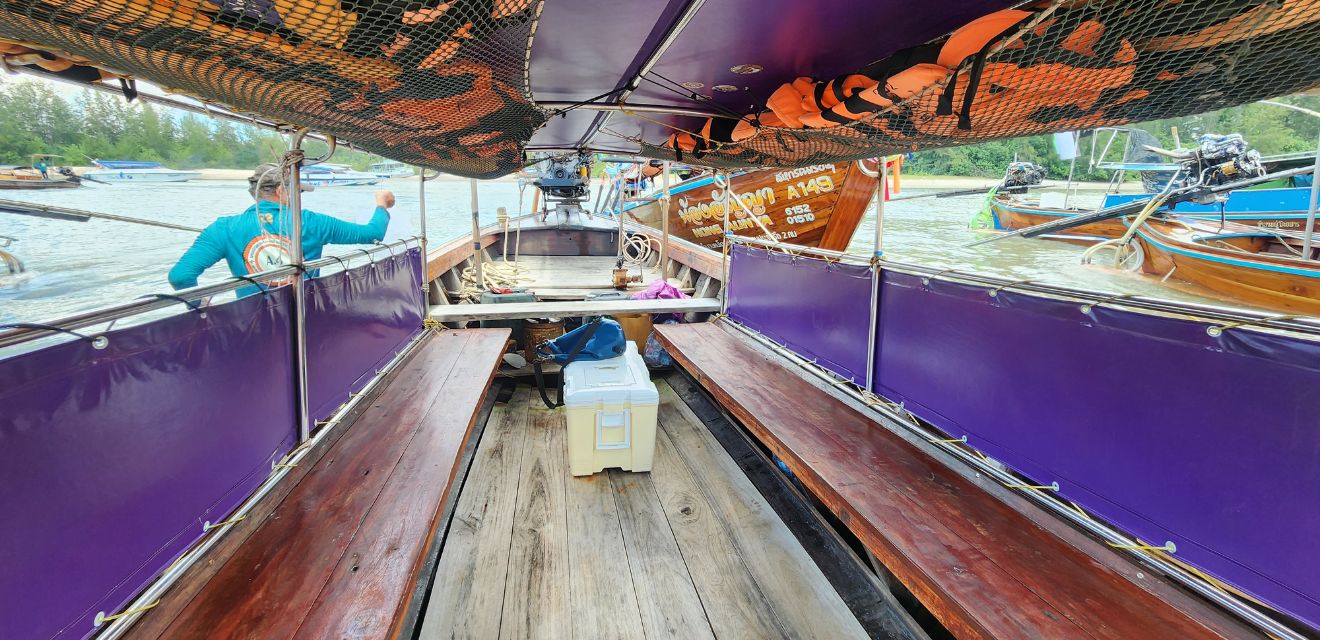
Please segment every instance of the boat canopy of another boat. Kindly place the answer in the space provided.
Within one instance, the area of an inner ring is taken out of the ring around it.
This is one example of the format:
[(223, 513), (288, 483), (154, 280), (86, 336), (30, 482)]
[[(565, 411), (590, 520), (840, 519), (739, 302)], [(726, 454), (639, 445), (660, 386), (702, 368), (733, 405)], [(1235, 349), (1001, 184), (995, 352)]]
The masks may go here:
[(158, 4), (135, 0), (0, 0), (0, 53), (13, 65), (93, 83), (115, 82), (135, 96), (139, 78), (207, 102), (324, 132), (387, 158), (470, 177), (493, 177), (518, 170), (528, 151), (572, 148), (670, 158), (723, 167), (793, 167), (1033, 134), (1119, 124), (1191, 114), (1311, 88), (1320, 82), (1320, 71), (1309, 54), (1320, 47), (1320, 6), (1309, 0), (1088, 1), (1019, 3), (1003, 0), (863, 3), (835, 0), (813, 3), (805, 20), (790, 0), (746, 0), (608, 4), (579, 0), (422, 3), (398, 0), (370, 3), (293, 0), (254, 13), (245, 3)]

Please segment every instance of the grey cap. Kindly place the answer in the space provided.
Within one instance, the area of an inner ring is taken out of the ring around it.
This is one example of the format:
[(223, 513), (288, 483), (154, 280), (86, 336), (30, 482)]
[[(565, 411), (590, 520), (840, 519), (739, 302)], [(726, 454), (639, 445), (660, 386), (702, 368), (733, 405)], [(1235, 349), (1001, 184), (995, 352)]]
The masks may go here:
[[(279, 164), (273, 163), (263, 163), (255, 168), (253, 173), (248, 179), (250, 192), (255, 198), (258, 192), (271, 190), (282, 184), (284, 176)], [(307, 192), (313, 190), (313, 186), (300, 182), (300, 191)]]

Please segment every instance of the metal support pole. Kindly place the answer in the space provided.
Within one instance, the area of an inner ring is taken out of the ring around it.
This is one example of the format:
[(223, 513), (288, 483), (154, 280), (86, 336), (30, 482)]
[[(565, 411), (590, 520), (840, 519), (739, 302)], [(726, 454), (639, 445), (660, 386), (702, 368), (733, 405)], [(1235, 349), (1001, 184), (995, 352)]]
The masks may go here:
[(876, 191), (876, 225), (874, 235), (873, 256), (871, 262), (871, 292), (869, 312), (869, 327), (867, 339), (867, 368), (865, 374), (865, 389), (874, 392), (874, 376), (877, 342), (878, 309), (879, 303), (881, 273), (879, 260), (883, 254), (883, 223), (888, 171), (887, 157), (880, 157), (879, 162), (879, 173)]
[(721, 313), (727, 315), (728, 309), (728, 294), (730, 285), (731, 235), (730, 229), (731, 201), (733, 196), (731, 181), (726, 171), (716, 174), (716, 184), (718, 184), (718, 179), (722, 177), (724, 181), (725, 199), (723, 210), (722, 231), (722, 263), (723, 293), (721, 297)]
[(1315, 162), (1313, 171), (1308, 210), (1303, 245), (1302, 258), (1310, 261), (1314, 235), (1317, 211), (1318, 198), (1320, 198), (1320, 142), (1318, 142)]
[(671, 196), (670, 191), (670, 169), (671, 165), (669, 161), (664, 161), (662, 167), (661, 181), (663, 190), (660, 204), (661, 222), (661, 247), (659, 263), (663, 280), (667, 280), (667, 268), (669, 253), (669, 236)]
[(418, 173), (419, 183), (420, 235), (424, 269), (427, 258), (427, 224), (426, 193), (426, 184), (427, 180), (424, 168)]
[(483, 291), (485, 287), (484, 281), (483, 260), (480, 231), (478, 196), (478, 188), (476, 179), (470, 179), (470, 202), (472, 214), (472, 235), (474, 268), (477, 291)]
[(885, 203), (887, 192), (888, 168), (887, 159), (882, 157), (880, 161), (879, 176), (877, 187), (876, 223), (874, 233), (874, 256), (879, 257), (883, 255), (883, 227), (885, 212)]
[[(291, 264), (297, 267), (292, 277), (293, 309), (291, 321), (293, 329), (295, 386), (297, 395), (297, 412), (299, 443), (306, 442), (310, 437), (313, 417), (309, 415), (308, 400), (308, 378), (305, 315), (304, 260), (302, 245), (302, 215), (300, 181), (300, 168), (304, 160), (301, 144), (309, 131), (302, 129), (292, 136), (290, 150), (285, 157), (285, 162), (288, 166), (288, 176), (284, 191), (288, 200), (290, 224), (289, 248)], [(329, 138), (329, 151), (325, 157), (317, 159), (316, 162), (324, 161), (332, 155), (336, 147), (334, 138)]]

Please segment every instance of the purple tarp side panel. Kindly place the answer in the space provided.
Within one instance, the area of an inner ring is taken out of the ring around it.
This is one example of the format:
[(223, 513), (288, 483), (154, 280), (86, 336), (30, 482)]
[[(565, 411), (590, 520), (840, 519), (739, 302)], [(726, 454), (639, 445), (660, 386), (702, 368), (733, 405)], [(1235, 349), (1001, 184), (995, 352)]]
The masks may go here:
[(272, 463), (292, 448), (297, 438), (291, 371), (290, 289), (285, 287), (196, 312), (188, 312), (111, 333), (109, 346), (101, 351), (80, 339), (0, 360), (0, 601), (0, 638), (83, 638), (93, 633), (96, 613), (116, 614), (137, 592), (202, 536), (204, 521), (219, 522), (269, 476)]
[(1058, 481), (1061, 495), (1151, 544), (1176, 543), (1176, 556), (1318, 628), (1320, 621), (1320, 343), (1233, 329), (1216, 338), (1206, 334), (1206, 324), (1102, 308), (1083, 314), (1079, 304), (1006, 291), (990, 298), (985, 288), (936, 281), (924, 286), (919, 277), (883, 272), (875, 384), (880, 395), (904, 403), (907, 409), (1043, 485)]
[(800, 355), (854, 382), (864, 383), (866, 376), (871, 288), (871, 271), (868, 267), (793, 256), (735, 244), (731, 258), (728, 313), (732, 319), (788, 347)]
[(412, 250), (346, 271), (326, 275), (306, 282), (306, 335), (308, 359), (309, 410), (315, 421), (327, 418), (354, 393), (358, 391), (421, 330), (424, 311), (422, 293), (420, 248)]

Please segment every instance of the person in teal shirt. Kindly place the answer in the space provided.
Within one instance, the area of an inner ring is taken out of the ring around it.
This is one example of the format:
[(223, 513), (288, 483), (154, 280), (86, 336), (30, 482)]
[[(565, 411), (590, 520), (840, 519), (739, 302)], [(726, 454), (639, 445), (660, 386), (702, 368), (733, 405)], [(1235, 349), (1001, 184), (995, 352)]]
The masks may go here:
[(43, 179), (49, 179), (48, 171), (49, 165), (43, 158), (39, 158), (35, 163), (34, 168), (38, 170), (42, 176)]
[[(197, 286), (199, 276), (223, 258), (233, 276), (243, 276), (280, 267), (291, 262), (291, 215), (282, 203), (287, 201), (280, 166), (269, 163), (258, 166), (249, 180), (249, 191), (257, 202), (241, 214), (219, 218), (206, 227), (169, 272), (168, 279), (175, 290)], [(395, 202), (392, 192), (381, 191), (376, 194), (376, 209), (367, 224), (357, 224), (304, 209), (302, 213), (302, 245), (304, 262), (320, 259), (326, 244), (369, 244), (382, 240), (390, 219), (388, 210)], [(256, 287), (244, 287), (238, 291), (239, 297), (259, 292)], [(311, 186), (303, 185), (301, 191), (311, 191)]]

